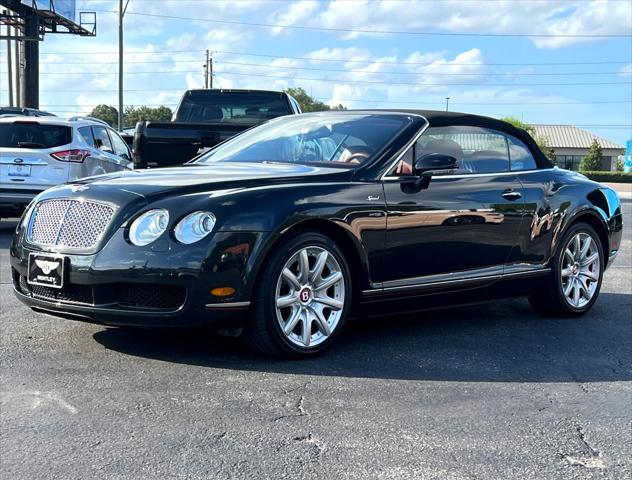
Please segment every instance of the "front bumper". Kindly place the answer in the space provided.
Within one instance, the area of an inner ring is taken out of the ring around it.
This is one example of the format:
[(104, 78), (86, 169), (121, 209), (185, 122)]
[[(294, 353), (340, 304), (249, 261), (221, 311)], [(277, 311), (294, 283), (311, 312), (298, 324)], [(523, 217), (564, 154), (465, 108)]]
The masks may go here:
[[(238, 326), (244, 322), (250, 303), (248, 283), (257, 253), (268, 234), (241, 232), (218, 232), (207, 240), (186, 247), (166, 237), (145, 248), (131, 245), (125, 240), (123, 229), (119, 229), (101, 250), (89, 255), (67, 254), (60, 252), (68, 260), (64, 286), (61, 290), (30, 285), (26, 281), (29, 253), (42, 251), (25, 243), (22, 235), (16, 235), (10, 249), (10, 257), (14, 290), (18, 299), (35, 310), (62, 317), (115, 326), (176, 327), (210, 325), (224, 328)], [(228, 297), (214, 297), (209, 291), (219, 287), (231, 287), (235, 293)]]

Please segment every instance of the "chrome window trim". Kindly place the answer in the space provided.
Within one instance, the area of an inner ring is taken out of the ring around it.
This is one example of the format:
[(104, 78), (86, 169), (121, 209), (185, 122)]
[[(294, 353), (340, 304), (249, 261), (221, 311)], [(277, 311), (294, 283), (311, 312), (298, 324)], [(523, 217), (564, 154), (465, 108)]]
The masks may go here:
[(423, 119), (426, 123), (420, 130), (406, 145), (402, 150), (402, 151), (389, 165), (385, 172), (380, 179), (381, 181), (386, 180), (406, 178), (405, 176), (400, 177), (386, 176), (395, 166), (399, 161), (406, 153), (417, 141), (423, 134), (429, 126), (429, 123), (426, 117), (417, 114), (417, 116)]
[[(534, 173), (550, 171), (555, 169), (555, 167), (551, 167), (549, 168), (538, 169), (532, 170), (520, 170), (503, 172), (493, 173), (479, 173), (459, 174), (437, 175), (436, 179), (455, 178), (485, 177), (488, 176), (502, 176), (513, 175), (530, 174)], [(384, 180), (392, 181), (406, 179), (414, 179), (419, 177), (408, 175), (407, 176), (395, 177), (391, 176), (381, 178)]]

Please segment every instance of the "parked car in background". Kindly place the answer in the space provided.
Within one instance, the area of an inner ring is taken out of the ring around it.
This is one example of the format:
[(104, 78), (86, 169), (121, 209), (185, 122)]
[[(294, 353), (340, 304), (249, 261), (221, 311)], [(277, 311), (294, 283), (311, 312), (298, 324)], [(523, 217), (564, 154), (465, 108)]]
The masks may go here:
[[(133, 147), (133, 143), (135, 131), (135, 128), (126, 128), (119, 132), (119, 133), (122, 139), (127, 143), (131, 150)], [(133, 154), (133, 149), (132, 152)]]
[(499, 120), (473, 115), (427, 111), (340, 111), (281, 117), (237, 136), (183, 167), (110, 174), (50, 189), (35, 200), (18, 226), (10, 251), (14, 289), (18, 298), (31, 307), (51, 314), (110, 325), (175, 327), (204, 324), (243, 330), (245, 342), (258, 352), (295, 357), (311, 357), (332, 344), (350, 315), (374, 315), (479, 302), (505, 296), (528, 296), (535, 310), (546, 315), (577, 317), (588, 311), (597, 300), (605, 269), (611, 265), (621, 245), (622, 215), (617, 192), (576, 173), (554, 168), (527, 132)]
[(171, 122), (139, 122), (136, 127), (133, 146), (135, 168), (147, 168), (172, 166), (182, 164), (208, 149), (243, 131), (277, 117), (301, 113), (300, 106), (294, 98), (284, 92), (255, 90), (202, 89), (204, 90), (190, 90), (185, 92)]
[(53, 117), (8, 116), (0, 119), (0, 217), (19, 216), (33, 198), (46, 189), (59, 184), (89, 176), (129, 169), (133, 167), (131, 151), (118, 134), (104, 122), (86, 117), (75, 117), (68, 119), (61, 119)]
[(55, 117), (56, 115), (52, 113), (37, 109), (29, 108), (6, 106), (0, 108), (0, 117), (21, 115), (22, 116), (33, 116), (38, 117), (51, 116)]

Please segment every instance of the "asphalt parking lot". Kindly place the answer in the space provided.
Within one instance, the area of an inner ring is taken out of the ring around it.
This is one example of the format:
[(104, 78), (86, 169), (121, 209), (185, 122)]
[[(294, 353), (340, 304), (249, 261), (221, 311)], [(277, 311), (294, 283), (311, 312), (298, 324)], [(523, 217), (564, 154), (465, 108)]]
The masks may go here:
[(198, 332), (131, 331), (112, 329), (49, 317), (29, 311), (12, 296), (7, 249), (15, 222), (0, 222), (1, 325), (0, 346), (0, 477), (8, 479), (163, 478), (387, 478), (460, 479), (631, 478), (632, 469), (632, 199), (624, 199), (625, 235), (620, 256), (606, 274), (600, 299), (592, 311), (580, 320), (547, 320), (533, 314), (526, 300), (518, 299), (481, 306), (353, 322), (333, 350), (315, 360), (299, 362), (276, 361), (251, 355), (235, 340)]

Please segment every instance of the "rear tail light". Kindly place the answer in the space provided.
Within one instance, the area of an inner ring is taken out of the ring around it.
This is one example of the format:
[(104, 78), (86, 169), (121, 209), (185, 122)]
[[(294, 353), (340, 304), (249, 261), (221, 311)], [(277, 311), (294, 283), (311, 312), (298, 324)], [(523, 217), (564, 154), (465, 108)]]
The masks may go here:
[(67, 162), (82, 163), (90, 154), (89, 150), (73, 149), (71, 150), (66, 150), (58, 152), (52, 153), (51, 152), (51, 156), (57, 160)]

